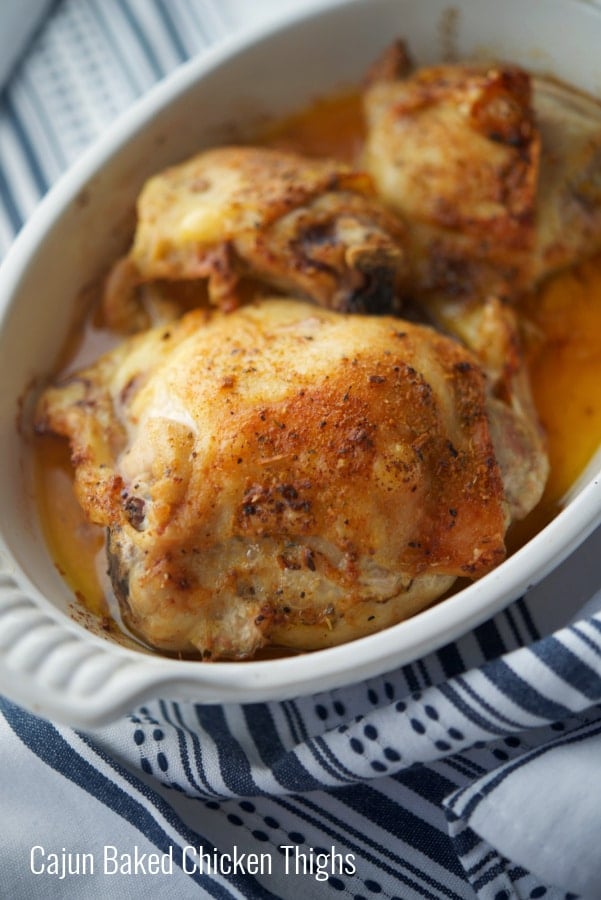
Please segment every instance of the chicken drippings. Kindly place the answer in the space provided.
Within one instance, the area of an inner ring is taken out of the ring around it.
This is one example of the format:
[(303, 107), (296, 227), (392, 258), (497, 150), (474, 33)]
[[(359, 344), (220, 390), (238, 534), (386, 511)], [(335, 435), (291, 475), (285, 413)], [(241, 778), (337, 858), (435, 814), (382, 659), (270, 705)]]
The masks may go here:
[[(510, 553), (518, 549), (558, 513), (564, 494), (601, 443), (601, 401), (598, 390), (601, 377), (601, 256), (551, 278), (518, 310), (535, 402), (547, 435), (551, 471), (542, 501), (523, 521), (512, 525), (506, 539)], [(73, 478), (67, 442), (46, 434), (35, 440), (34, 455), (36, 490), (42, 523), (55, 563), (82, 604), (117, 630), (121, 629), (119, 609), (107, 577), (103, 528), (89, 524), (72, 490)], [(312, 155), (327, 155), (353, 164), (360, 154), (364, 135), (359, 94), (350, 93), (320, 100), (307, 109), (271, 126), (260, 141), (265, 145)], [(75, 370), (120, 340), (106, 328), (96, 309), (66, 346), (61, 373)]]

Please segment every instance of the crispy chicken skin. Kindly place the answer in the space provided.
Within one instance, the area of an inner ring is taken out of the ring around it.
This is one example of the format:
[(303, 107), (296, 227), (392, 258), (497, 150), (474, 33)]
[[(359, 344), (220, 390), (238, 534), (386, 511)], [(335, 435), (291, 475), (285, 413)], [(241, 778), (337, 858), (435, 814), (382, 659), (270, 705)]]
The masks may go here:
[(414, 288), (420, 292), (439, 289), (462, 290), (468, 283), (471, 292), (481, 294), (523, 277), (523, 270), (534, 243), (534, 213), (540, 140), (532, 116), (529, 75), (514, 66), (443, 65), (419, 70), (410, 77), (391, 77), (391, 68), (381, 67), (382, 80), (373, 77), (365, 95), (367, 134), (363, 163), (372, 175), (381, 198), (411, 223)]
[(514, 299), (551, 272), (596, 252), (601, 246), (601, 109), (596, 102), (546, 77), (534, 77), (514, 66), (499, 64), (464, 64), (433, 66), (408, 75), (410, 64), (402, 45), (397, 44), (372, 68), (365, 93), (367, 137), (363, 161), (384, 201), (409, 221), (413, 238), (411, 252), (413, 291), (424, 296), (441, 291), (481, 298), (489, 294)]
[(394, 310), (405, 273), (405, 229), (399, 220), (375, 201), (371, 179), (339, 162), (311, 159), (271, 149), (243, 147), (227, 147), (206, 151), (149, 179), (139, 198), (137, 227), (131, 253), (117, 265), (108, 282), (104, 305), (111, 323), (132, 330), (147, 323), (135, 297), (136, 284), (156, 280), (208, 279), (210, 299), (225, 310), (238, 306), (237, 286), (240, 276), (248, 274), (292, 295), (314, 300), (325, 307), (348, 312), (377, 312)]
[(486, 376), (486, 381), (492, 438), (498, 463), (502, 473), (506, 497), (512, 519), (522, 519), (536, 506), (542, 495), (549, 473), (549, 461), (544, 436), (533, 400), (528, 372), (522, 349), (517, 317), (512, 307), (495, 297), (488, 297), (482, 302), (471, 301), (464, 297), (454, 298), (440, 294), (425, 301), (430, 318), (439, 330), (459, 340), (473, 353)]
[(443, 595), (459, 575), (477, 579), (504, 559), (504, 536), (511, 511), (503, 481), (519, 491), (523, 459), (513, 448), (503, 474), (497, 464), (491, 431), (501, 445), (514, 428), (511, 408), (502, 404), (501, 427), (496, 426), (499, 400), (491, 404), (484, 375), (467, 349), (431, 329), (391, 317), (344, 316), (298, 300), (266, 299), (229, 313), (197, 309), (170, 325), (133, 336), (90, 367), (45, 390), (35, 418), (38, 431), (66, 436), (71, 444), (78, 497), (88, 519), (107, 527), (111, 578), (128, 622), (149, 644), (167, 651), (199, 654), (206, 658), (248, 658), (266, 644), (307, 650), (340, 643), (404, 619)]
[[(462, 341), (475, 355), (487, 376), (492, 434), (512, 516), (522, 517), (538, 502), (548, 475), (549, 463), (532, 396), (513, 305), (545, 277), (594, 253), (601, 249), (601, 108), (598, 103), (561, 84), (508, 65), (463, 64), (436, 66), (413, 72), (404, 44), (397, 43), (376, 63), (368, 75), (364, 100), (368, 130), (363, 161), (383, 201), (405, 218), (410, 230), (410, 291), (424, 316), (438, 329)], [(515, 481), (516, 459), (523, 460), (519, 481)]]

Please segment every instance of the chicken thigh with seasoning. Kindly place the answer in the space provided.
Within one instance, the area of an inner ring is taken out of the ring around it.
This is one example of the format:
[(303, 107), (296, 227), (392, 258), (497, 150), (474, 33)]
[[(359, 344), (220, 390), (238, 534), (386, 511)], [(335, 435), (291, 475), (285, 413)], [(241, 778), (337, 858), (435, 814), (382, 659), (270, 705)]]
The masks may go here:
[(423, 297), (441, 292), (480, 299), (490, 294), (513, 299), (552, 272), (590, 255), (601, 248), (601, 107), (591, 99), (550, 79), (530, 75), (514, 65), (472, 63), (433, 66), (412, 72), (404, 46), (398, 42), (370, 72), (364, 102), (368, 127), (363, 163), (373, 177), (380, 197), (410, 223), (411, 237), (412, 292)]
[(485, 377), (469, 350), (431, 329), (392, 317), (346, 316), (301, 301), (268, 298), (230, 312), (195, 309), (176, 322), (132, 337), (88, 368), (47, 389), (39, 401), (36, 429), (68, 437), (71, 444), (77, 495), (88, 519), (107, 527), (110, 575), (127, 623), (149, 644), (166, 651), (199, 654), (205, 658), (248, 658), (267, 645), (306, 650), (337, 644), (375, 631), (410, 616), (444, 594), (458, 577), (479, 578), (504, 559), (504, 534), (511, 518), (528, 510), (514, 500), (528, 495), (528, 508), (539, 500), (521, 450), (521, 425), (510, 406), (490, 396)]
[[(506, 478), (506, 491), (517, 510), (531, 508), (548, 475), (548, 461), (534, 406), (515, 313), (511, 306), (548, 276), (601, 250), (601, 105), (569, 87), (510, 65), (473, 63), (434, 66), (413, 72), (403, 43), (393, 45), (370, 71), (364, 99), (367, 127), (363, 161), (382, 200), (406, 221), (410, 235), (409, 263), (411, 271), (409, 291), (425, 319), (444, 332), (462, 341), (476, 356), (487, 376), (490, 404), (498, 406), (492, 433), (504, 422), (506, 439), (497, 443), (499, 464), (506, 472), (513, 467), (512, 455), (517, 454), (530, 474), (517, 488)], [(510, 428), (504, 414), (511, 408)]]
[[(408, 77), (395, 77), (393, 65), (377, 68), (365, 95), (367, 134), (363, 162), (374, 179), (379, 196), (410, 223), (412, 239), (411, 259), (414, 291), (419, 294), (440, 290), (481, 295), (523, 281), (529, 251), (533, 249), (536, 182), (540, 142), (532, 115), (529, 75), (514, 67), (443, 66), (421, 69)], [(398, 54), (403, 73), (408, 60), (397, 44), (388, 55)]]
[(116, 266), (108, 282), (104, 305), (109, 323), (132, 330), (149, 324), (143, 309), (136, 301), (136, 286), (153, 280), (208, 279), (209, 298), (217, 305), (227, 310), (239, 305), (237, 290), (240, 276), (249, 275), (282, 291), (346, 312), (378, 312), (395, 310), (406, 270), (404, 225), (375, 199), (371, 179), (340, 162), (312, 159), (271, 149), (240, 147), (225, 147), (206, 151), (151, 178), (145, 185), (138, 202), (138, 222), (131, 253)]

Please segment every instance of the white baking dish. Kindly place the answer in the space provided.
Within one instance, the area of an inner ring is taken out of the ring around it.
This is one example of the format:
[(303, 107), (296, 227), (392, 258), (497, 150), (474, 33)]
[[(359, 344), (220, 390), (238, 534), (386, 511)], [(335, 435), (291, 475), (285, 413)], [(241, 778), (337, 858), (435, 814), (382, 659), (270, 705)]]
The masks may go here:
[(16, 426), (21, 398), (34, 377), (51, 371), (70, 324), (78, 296), (122, 247), (123, 231), (142, 181), (152, 172), (201, 148), (241, 134), (263, 117), (282, 114), (335, 87), (357, 81), (374, 57), (397, 35), (407, 37), (417, 63), (430, 63), (453, 51), (459, 58), (480, 55), (500, 57), (553, 75), (593, 93), (601, 91), (601, 11), (579, 0), (453, 0), (452, 9), (442, 0), (356, 0), (352, 2), (325, 2), (273, 29), (263, 27), (184, 66), (117, 121), (112, 129), (67, 173), (40, 206), (16, 242), (0, 273), (0, 457), (0, 692), (35, 711), (80, 726), (94, 726), (114, 718), (145, 698), (158, 696), (206, 702), (251, 701), (283, 698), (338, 686), (387, 671), (449, 641), (486, 619), (532, 586), (575, 549), (601, 520), (601, 491), (597, 467), (593, 464), (574, 490), (564, 511), (532, 541), (484, 579), (408, 621), (350, 644), (306, 655), (267, 661), (205, 664), (164, 658), (121, 646), (73, 620), (73, 598), (50, 558), (36, 518), (35, 506), (23, 465), (24, 445)]

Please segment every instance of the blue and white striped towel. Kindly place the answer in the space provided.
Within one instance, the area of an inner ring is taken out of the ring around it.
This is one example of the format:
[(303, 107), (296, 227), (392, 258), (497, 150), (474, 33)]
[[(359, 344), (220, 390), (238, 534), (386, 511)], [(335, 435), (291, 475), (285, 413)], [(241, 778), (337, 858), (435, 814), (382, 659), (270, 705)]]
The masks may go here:
[[(100, 733), (83, 734), (45, 722), (0, 698), (0, 800), (4, 825), (0, 839), (0, 895), (12, 898), (145, 898), (170, 894), (180, 897), (333, 898), (419, 900), (601, 897), (601, 806), (596, 788), (601, 767), (601, 615), (595, 616), (601, 532), (597, 532), (570, 560), (527, 597), (459, 641), (415, 663), (363, 684), (283, 703), (205, 707), (156, 700)], [(4, 251), (43, 193), (76, 156), (126, 106), (181, 61), (224, 36), (250, 15), (276, 15), (290, 3), (190, 0), (59, 0), (0, 98), (0, 246)], [(587, 601), (587, 618), (578, 618), (577, 608)], [(250, 853), (263, 863), (253, 873)]]

